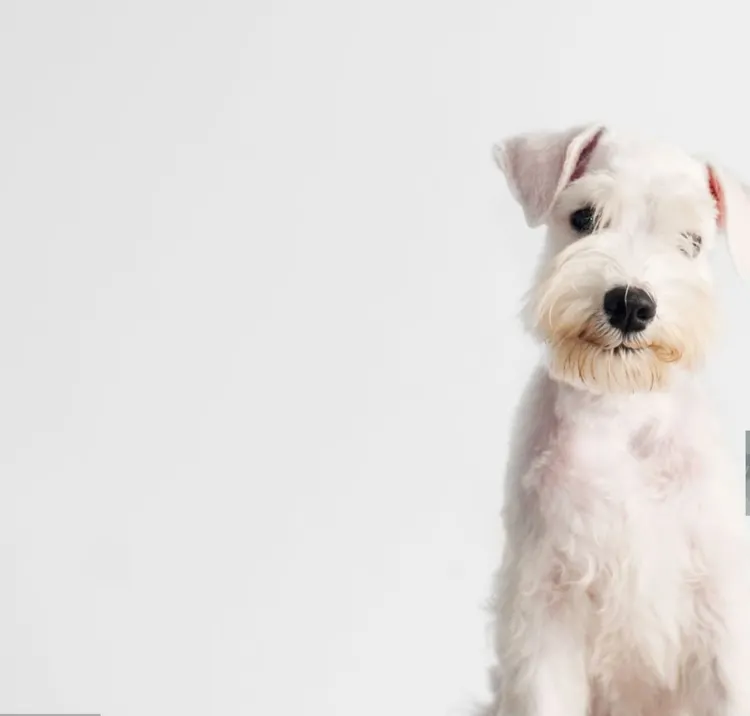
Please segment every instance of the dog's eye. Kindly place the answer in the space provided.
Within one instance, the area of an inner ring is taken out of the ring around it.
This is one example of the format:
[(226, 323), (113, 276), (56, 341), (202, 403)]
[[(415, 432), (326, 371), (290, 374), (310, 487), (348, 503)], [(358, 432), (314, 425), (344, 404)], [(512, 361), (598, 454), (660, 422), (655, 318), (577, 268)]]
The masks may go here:
[(698, 257), (702, 247), (702, 238), (699, 234), (692, 232), (685, 232), (681, 235), (685, 240), (685, 245), (680, 248), (684, 253), (692, 258)]
[(570, 214), (569, 220), (571, 226), (575, 232), (582, 236), (590, 234), (595, 230), (597, 222), (597, 213), (595, 207), (588, 205), (578, 209)]

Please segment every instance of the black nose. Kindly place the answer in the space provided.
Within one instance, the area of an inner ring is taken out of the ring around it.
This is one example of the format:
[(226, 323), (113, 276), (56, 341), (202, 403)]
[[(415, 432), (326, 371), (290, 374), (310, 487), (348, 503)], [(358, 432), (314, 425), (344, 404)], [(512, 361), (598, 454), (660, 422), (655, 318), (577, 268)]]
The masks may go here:
[(645, 291), (639, 288), (619, 286), (607, 291), (604, 297), (604, 310), (611, 325), (625, 333), (634, 333), (644, 330), (653, 319), (656, 313), (656, 304), (652, 297)]

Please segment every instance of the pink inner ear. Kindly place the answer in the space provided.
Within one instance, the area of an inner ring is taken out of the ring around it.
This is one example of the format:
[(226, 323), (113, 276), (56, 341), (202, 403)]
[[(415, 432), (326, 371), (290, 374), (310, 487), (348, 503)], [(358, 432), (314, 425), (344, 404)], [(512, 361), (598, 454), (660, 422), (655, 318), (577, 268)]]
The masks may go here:
[(580, 153), (576, 166), (570, 177), (571, 182), (576, 180), (584, 174), (592, 154), (598, 143), (604, 130), (601, 128), (583, 148)]
[(708, 180), (709, 190), (716, 204), (717, 212), (717, 225), (722, 229), (726, 229), (726, 210), (723, 190), (719, 181), (712, 167), (708, 164), (707, 168), (708, 172)]

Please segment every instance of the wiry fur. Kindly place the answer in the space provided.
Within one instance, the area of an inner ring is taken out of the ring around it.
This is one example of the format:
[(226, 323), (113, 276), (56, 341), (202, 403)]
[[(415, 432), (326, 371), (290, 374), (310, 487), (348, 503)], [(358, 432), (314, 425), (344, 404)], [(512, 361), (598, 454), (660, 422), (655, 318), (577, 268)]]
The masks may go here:
[[(498, 148), (498, 160), (531, 225), (544, 221), (550, 229), (538, 279), (527, 300), (526, 321), (546, 346), (545, 361), (533, 378), (520, 407), (505, 486), (504, 522), (506, 541), (496, 600), (497, 697), (492, 712), (501, 716), (725, 716), (750, 716), (750, 566), (742, 504), (724, 461), (721, 440), (700, 387), (699, 370), (714, 321), (713, 287), (706, 255), (731, 216), (740, 240), (750, 241), (750, 228), (734, 221), (744, 210), (724, 205), (724, 196), (711, 196), (707, 165), (677, 150), (588, 128), (565, 133), (515, 138)], [(623, 335), (609, 326), (602, 308), (603, 293), (622, 284), (646, 289), (657, 302), (657, 316), (641, 335)], [(587, 202), (598, 208), (598, 231), (578, 239), (568, 224), (571, 212)], [(702, 251), (695, 257), (688, 236), (701, 235)], [(581, 145), (590, 149), (583, 168), (580, 164)]]

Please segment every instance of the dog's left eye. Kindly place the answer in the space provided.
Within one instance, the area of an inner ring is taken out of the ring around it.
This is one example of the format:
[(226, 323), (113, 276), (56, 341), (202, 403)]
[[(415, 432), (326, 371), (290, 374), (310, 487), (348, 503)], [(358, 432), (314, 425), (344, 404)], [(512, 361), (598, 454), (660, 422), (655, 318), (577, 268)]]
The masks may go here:
[(685, 232), (681, 235), (685, 240), (685, 245), (681, 246), (681, 251), (692, 258), (694, 258), (699, 255), (702, 247), (702, 238), (700, 235), (693, 232)]
[(569, 218), (570, 224), (574, 231), (580, 235), (587, 235), (593, 233), (596, 228), (597, 218), (596, 207), (587, 205), (571, 213)]

